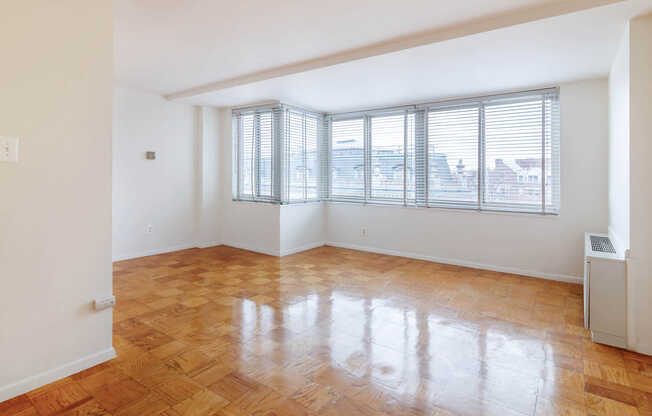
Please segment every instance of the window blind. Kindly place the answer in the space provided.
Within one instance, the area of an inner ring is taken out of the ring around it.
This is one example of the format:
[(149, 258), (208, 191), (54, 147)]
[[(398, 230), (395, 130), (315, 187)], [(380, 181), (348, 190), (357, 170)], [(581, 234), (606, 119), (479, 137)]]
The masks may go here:
[(319, 142), (320, 140), (321, 118), (313, 114), (288, 109), (285, 113), (286, 128), (283, 141), (285, 152), (285, 168), (286, 196), (282, 201), (291, 203), (296, 202), (320, 200), (320, 189), (321, 163)]
[(525, 210), (540, 210), (542, 199), (541, 175), (543, 143), (542, 100), (528, 100), (502, 104), (490, 104), (485, 107), (485, 151), (486, 157), (484, 173), (484, 205), (499, 209), (509, 209), (516, 206)]
[(234, 110), (232, 114), (233, 124), (233, 199), (281, 203), (303, 202), (321, 200), (324, 193), (323, 172), (325, 151), (322, 144), (325, 136), (324, 131), (323, 115), (284, 105)]
[(382, 203), (422, 206), (558, 214), (560, 205), (560, 126), (558, 89), (541, 90), (343, 114), (320, 114), (285, 105), (233, 111), (234, 146), (234, 199), (289, 203), (321, 200)]
[(364, 200), (366, 187), (365, 156), (365, 121), (363, 117), (331, 121), (330, 132), (331, 137), (330, 172), (330, 199), (345, 199)]
[(328, 198), (332, 200), (351, 200), (360, 202), (397, 203), (406, 205), (500, 211), (558, 213), (560, 204), (559, 121), (558, 89), (542, 90), (433, 103), (397, 109), (388, 108), (366, 112), (329, 115), (332, 165), (330, 176), (332, 184)]
[(374, 201), (403, 201), (407, 197), (413, 198), (414, 180), (414, 169), (412, 165), (413, 158), (414, 124), (414, 115), (404, 111), (397, 114), (370, 116), (370, 190), (368, 199)]
[[(548, 94), (542, 95), (509, 97), (488, 101), (484, 106), (484, 166), (483, 195), (482, 206), (488, 209), (546, 213), (558, 213), (558, 179), (559, 175), (558, 154), (558, 139), (553, 140), (553, 116), (556, 98)], [(555, 141), (555, 156), (553, 159), (552, 141)]]
[(478, 196), (480, 108), (476, 103), (469, 106), (436, 108), (428, 112), (427, 122), (428, 142), (428, 205), (434, 206), (438, 205), (456, 207), (477, 207)]
[(278, 164), (278, 153), (275, 140), (277, 126), (273, 109), (260, 109), (244, 112), (234, 112), (233, 116), (234, 120), (233, 144), (234, 150), (234, 176), (238, 179), (234, 180), (234, 198), (239, 199), (271, 202), (278, 201), (278, 188), (274, 179)]

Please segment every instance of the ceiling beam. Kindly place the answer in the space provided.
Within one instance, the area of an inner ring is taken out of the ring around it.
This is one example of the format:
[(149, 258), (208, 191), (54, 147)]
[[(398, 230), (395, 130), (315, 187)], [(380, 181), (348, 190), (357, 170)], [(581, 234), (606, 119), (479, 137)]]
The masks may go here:
[(268, 69), (218, 81), (165, 95), (165, 99), (172, 100), (182, 99), (252, 83), (308, 71), (403, 50), (490, 31), (598, 7), (621, 2), (626, 0), (563, 0), (554, 3), (497, 14), (435, 29), (433, 30), (395, 38), (362, 47), (303, 61)]

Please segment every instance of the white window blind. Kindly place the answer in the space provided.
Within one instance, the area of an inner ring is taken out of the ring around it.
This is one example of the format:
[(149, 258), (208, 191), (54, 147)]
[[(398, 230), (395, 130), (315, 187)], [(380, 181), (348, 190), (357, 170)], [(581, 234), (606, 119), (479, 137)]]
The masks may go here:
[(413, 164), (414, 158), (414, 114), (409, 114), (406, 110), (397, 114), (383, 115), (370, 115), (370, 190), (368, 200), (379, 201), (403, 202), (405, 198), (414, 199), (414, 168)]
[(370, 132), (371, 160), (370, 179), (371, 183), (369, 199), (376, 200), (397, 200), (403, 198), (405, 171), (405, 114), (377, 116), (370, 117)]
[(331, 122), (331, 129), (330, 185), (331, 183), (330, 196), (334, 199), (359, 199), (364, 200), (365, 194), (365, 123), (364, 118), (353, 118), (355, 119), (337, 120)]
[[(487, 103), (484, 107), (485, 123), (484, 144), (485, 150), (483, 207), (498, 210), (544, 212), (554, 213), (558, 212), (559, 187), (558, 140), (553, 138), (553, 125), (558, 125), (553, 120), (556, 97), (541, 95), (543, 96), (506, 98)], [(553, 141), (556, 149), (553, 156)]]
[(485, 151), (486, 157), (484, 173), (484, 204), (499, 209), (509, 209), (515, 207), (526, 210), (542, 210), (542, 191), (543, 143), (542, 139), (544, 122), (543, 100), (527, 100), (485, 105)]
[(233, 110), (234, 147), (234, 199), (287, 203), (323, 200), (398, 204), (418, 206), (558, 214), (560, 205), (560, 126), (558, 89), (541, 90), (354, 113), (324, 115), (283, 105), (245, 110)]
[(277, 200), (277, 187), (274, 182), (274, 177), (277, 163), (276, 159), (277, 153), (274, 140), (275, 132), (274, 112), (270, 110), (258, 110), (244, 113), (234, 113), (234, 160), (236, 167), (233, 172), (236, 177), (234, 195), (235, 199), (254, 200), (271, 202)]
[(257, 149), (259, 153), (256, 158), (257, 168), (258, 172), (257, 177), (258, 178), (256, 191), (258, 197), (270, 200), (274, 200), (273, 185), (274, 163), (274, 153), (272, 112), (265, 112), (257, 115), (258, 121), (258, 140)]
[(287, 198), (283, 198), (288, 202), (314, 201), (320, 198), (320, 154), (319, 147), (321, 118), (310, 113), (288, 110), (285, 114), (286, 127), (284, 144), (286, 169), (285, 181), (287, 182)]
[(239, 122), (241, 139), (239, 143), (240, 148), (239, 169), (239, 196), (243, 197), (254, 198), (255, 168), (255, 153), (256, 143), (255, 136), (254, 115), (250, 114), (241, 118)]
[(478, 105), (471, 105), (458, 108), (450, 108), (434, 109), (428, 112), (427, 124), (428, 140), (428, 205), (435, 205), (469, 207), (478, 206), (478, 193), (480, 109)]
[(233, 198), (237, 200), (246, 200), (266, 202), (283, 203), (314, 201), (322, 199), (323, 189), (323, 170), (325, 166), (323, 143), (325, 141), (323, 115), (283, 105), (253, 108), (233, 111)]
[(443, 102), (398, 109), (385, 109), (359, 113), (354, 119), (351, 115), (330, 115), (331, 131), (331, 200), (351, 200), (363, 202), (392, 203), (420, 206), (558, 214), (560, 205), (559, 122), (558, 89), (536, 91)]

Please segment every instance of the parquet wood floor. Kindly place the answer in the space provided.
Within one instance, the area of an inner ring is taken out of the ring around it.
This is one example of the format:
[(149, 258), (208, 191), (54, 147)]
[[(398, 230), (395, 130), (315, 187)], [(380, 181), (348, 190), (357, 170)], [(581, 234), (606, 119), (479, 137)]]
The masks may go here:
[(323, 247), (280, 259), (222, 246), (206, 249), (198, 249), (114, 263), (114, 282), (117, 305), (114, 311), (114, 343), (118, 358), (0, 404), (1, 416), (99, 415), (221, 415), (334, 415), (339, 416), (382, 415), (652, 415), (652, 358), (592, 343), (582, 325), (582, 286), (328, 247)]

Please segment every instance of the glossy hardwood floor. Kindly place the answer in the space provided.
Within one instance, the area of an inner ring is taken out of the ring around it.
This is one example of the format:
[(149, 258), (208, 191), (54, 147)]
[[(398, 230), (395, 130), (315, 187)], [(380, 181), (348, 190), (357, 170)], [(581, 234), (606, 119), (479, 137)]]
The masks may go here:
[(119, 356), (112, 361), (0, 404), (0, 415), (270, 415), (652, 415), (652, 358), (592, 343), (582, 325), (582, 287), (575, 285), (340, 249), (324, 247), (280, 259), (226, 247), (192, 250), (116, 263), (113, 270), (118, 305), (114, 312), (114, 345)]

